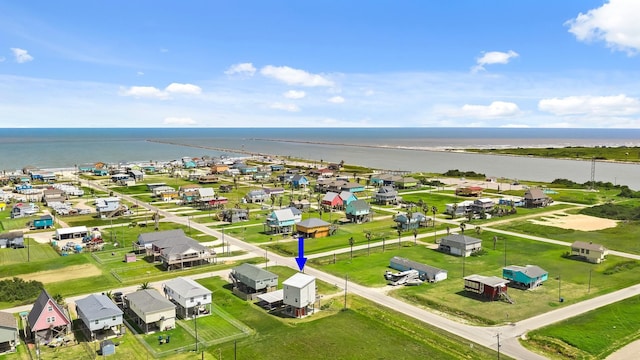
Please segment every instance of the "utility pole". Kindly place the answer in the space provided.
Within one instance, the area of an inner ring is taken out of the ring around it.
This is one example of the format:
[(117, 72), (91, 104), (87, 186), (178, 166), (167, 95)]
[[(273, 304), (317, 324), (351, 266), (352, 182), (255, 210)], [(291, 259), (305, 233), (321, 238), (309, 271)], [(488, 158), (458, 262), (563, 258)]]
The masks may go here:
[(508, 266), (507, 265), (507, 242), (505, 237), (504, 239), (504, 267)]
[(559, 302), (562, 302), (561, 291), (561, 275), (558, 275), (558, 294)]
[(345, 281), (344, 298), (344, 310), (348, 309), (347, 308), (347, 292), (348, 278), (348, 274), (345, 274)]
[(497, 359), (500, 360), (500, 350), (501, 346), (500, 341), (500, 333), (497, 333), (496, 338), (497, 336)]
[(592, 269), (590, 269), (589, 272), (588, 290), (588, 293), (590, 293), (591, 282), (592, 276)]

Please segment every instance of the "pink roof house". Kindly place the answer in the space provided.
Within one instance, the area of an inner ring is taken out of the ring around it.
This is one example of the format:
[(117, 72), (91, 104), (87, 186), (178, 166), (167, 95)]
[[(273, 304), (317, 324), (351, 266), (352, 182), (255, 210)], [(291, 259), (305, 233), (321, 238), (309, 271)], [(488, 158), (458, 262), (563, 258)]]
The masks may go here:
[(27, 317), (30, 332), (35, 341), (39, 341), (43, 344), (47, 344), (53, 339), (57, 337), (62, 337), (68, 334), (71, 328), (71, 321), (65, 312), (47, 292), (43, 289), (33, 306)]

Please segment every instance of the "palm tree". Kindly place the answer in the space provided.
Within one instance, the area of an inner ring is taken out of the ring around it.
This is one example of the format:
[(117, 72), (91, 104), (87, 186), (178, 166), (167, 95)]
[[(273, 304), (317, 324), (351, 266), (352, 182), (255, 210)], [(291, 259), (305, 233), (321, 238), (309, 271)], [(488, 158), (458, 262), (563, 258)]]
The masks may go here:
[(62, 294), (58, 293), (57, 293), (52, 297), (55, 302), (59, 305), (65, 305), (65, 299)]
[(151, 287), (149, 283), (149, 282), (144, 281), (146, 282), (143, 282), (138, 288), (138, 290), (143, 290), (150, 289)]

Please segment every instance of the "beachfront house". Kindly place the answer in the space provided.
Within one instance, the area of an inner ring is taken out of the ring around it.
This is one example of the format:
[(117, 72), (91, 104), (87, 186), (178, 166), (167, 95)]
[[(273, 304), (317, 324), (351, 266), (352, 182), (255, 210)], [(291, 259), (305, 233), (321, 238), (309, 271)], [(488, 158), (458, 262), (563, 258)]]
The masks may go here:
[(537, 188), (531, 188), (525, 191), (524, 199), (525, 207), (530, 208), (543, 207), (547, 206), (554, 201), (542, 191), (544, 190)]
[(245, 196), (245, 200), (249, 203), (261, 203), (270, 199), (270, 196), (262, 189), (255, 189), (257, 190), (252, 190), (248, 192)]
[(0, 248), (24, 248), (24, 235), (22, 231), (13, 231), (0, 234)]
[(406, 231), (418, 229), (422, 225), (426, 225), (429, 220), (425, 215), (419, 212), (412, 212), (414, 213), (401, 214), (397, 214), (393, 221), (397, 223), (397, 228), (403, 230), (401, 231)]
[(329, 191), (325, 194), (321, 201), (321, 204), (325, 209), (332, 208), (334, 209), (341, 208), (343, 204), (343, 200), (338, 193)]

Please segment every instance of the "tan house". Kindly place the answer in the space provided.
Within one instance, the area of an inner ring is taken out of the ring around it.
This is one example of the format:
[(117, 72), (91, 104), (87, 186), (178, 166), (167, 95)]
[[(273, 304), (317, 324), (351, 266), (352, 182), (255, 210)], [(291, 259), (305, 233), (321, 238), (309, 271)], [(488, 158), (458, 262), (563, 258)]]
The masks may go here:
[(221, 174), (229, 170), (229, 166), (225, 164), (216, 164), (211, 167), (211, 173), (214, 174)]
[(145, 333), (152, 331), (164, 331), (175, 327), (176, 305), (167, 299), (155, 289), (144, 289), (126, 295), (125, 300), (126, 308), (129, 315)]
[(608, 249), (601, 245), (590, 242), (575, 241), (571, 246), (571, 255), (579, 257), (589, 262), (598, 264), (604, 260), (608, 254)]

